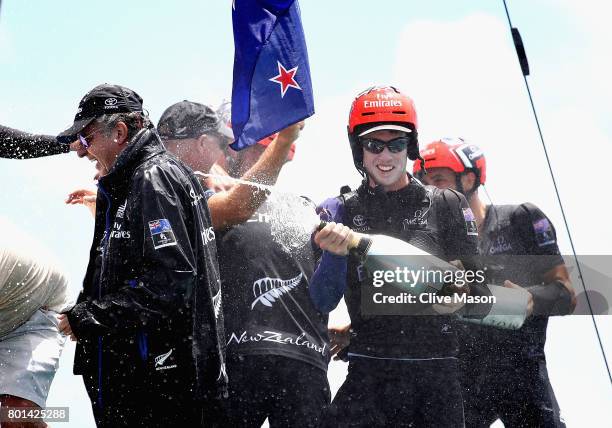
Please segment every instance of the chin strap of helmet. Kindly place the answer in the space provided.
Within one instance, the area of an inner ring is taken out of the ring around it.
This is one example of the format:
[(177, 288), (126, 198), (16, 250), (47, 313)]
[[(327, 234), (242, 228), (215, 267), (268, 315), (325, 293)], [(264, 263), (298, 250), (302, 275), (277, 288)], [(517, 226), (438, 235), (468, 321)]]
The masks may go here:
[(421, 176), (427, 175), (427, 171), (425, 167), (425, 161), (423, 157), (419, 154), (416, 160), (414, 161), (418, 160), (420, 162), (421, 172)]
[(467, 200), (468, 196), (465, 191), (462, 184), (461, 177), (464, 175), (461, 173), (455, 173), (455, 186), (457, 191), (462, 194), (466, 197)]

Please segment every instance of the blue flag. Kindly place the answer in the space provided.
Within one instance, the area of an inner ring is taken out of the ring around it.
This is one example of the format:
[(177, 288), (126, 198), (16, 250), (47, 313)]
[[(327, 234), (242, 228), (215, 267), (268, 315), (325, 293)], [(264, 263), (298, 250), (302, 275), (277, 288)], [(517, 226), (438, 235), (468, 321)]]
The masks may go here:
[(297, 0), (233, 0), (233, 25), (235, 48), (233, 79), (231, 119), (235, 140), (231, 147), (236, 150), (240, 150), (251, 145), (264, 138), (314, 114), (314, 106), (307, 50)]

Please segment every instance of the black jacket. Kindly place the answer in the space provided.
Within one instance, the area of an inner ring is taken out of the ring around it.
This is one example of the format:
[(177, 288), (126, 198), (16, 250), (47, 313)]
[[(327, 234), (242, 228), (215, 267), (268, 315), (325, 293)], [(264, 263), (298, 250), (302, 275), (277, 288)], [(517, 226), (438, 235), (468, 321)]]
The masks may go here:
[(208, 397), (225, 389), (224, 338), (219, 275), (213, 229), (201, 186), (190, 170), (165, 150), (155, 131), (147, 129), (139, 132), (118, 158), (110, 173), (100, 179), (93, 241), (83, 289), (77, 304), (68, 314), (70, 324), (79, 341), (75, 362), (75, 372), (97, 383), (99, 405), (106, 392), (108, 401), (145, 389), (158, 388), (169, 394)]
[(58, 142), (55, 137), (46, 135), (35, 135), (0, 125), (0, 158), (26, 159), (46, 156), (69, 152), (70, 148), (68, 144), (62, 144)]

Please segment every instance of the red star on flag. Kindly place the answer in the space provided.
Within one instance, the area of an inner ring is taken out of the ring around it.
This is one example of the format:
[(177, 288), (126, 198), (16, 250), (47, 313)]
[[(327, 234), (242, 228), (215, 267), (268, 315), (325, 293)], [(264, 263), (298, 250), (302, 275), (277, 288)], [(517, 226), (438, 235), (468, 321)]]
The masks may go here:
[(281, 88), (281, 97), (283, 98), (289, 87), (292, 87), (299, 90), (303, 90), (294, 79), (297, 72), (298, 67), (297, 66), (289, 70), (285, 69), (285, 68), (281, 63), (277, 61), (279, 74), (269, 79), (269, 80), (279, 84)]

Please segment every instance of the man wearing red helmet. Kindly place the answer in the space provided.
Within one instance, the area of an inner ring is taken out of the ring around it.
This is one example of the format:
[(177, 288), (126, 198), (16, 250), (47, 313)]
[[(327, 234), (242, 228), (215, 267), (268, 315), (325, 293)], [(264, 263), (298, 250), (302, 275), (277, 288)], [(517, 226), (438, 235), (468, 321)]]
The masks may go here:
[(565, 426), (560, 418), (558, 406), (548, 378), (544, 349), (548, 316), (569, 314), (575, 305), (574, 291), (556, 241), (555, 230), (548, 218), (533, 204), (486, 206), (479, 197), (478, 188), (486, 182), (486, 162), (482, 151), (477, 146), (468, 144), (461, 139), (446, 139), (431, 143), (421, 151), (426, 170), (425, 174), (420, 163), (414, 162), (414, 173), (426, 183), (457, 190), (466, 196), (474, 213), (479, 230), (479, 250), (487, 267), (489, 283), (513, 287), (524, 286), (532, 294), (534, 305), (533, 313), (520, 330), (503, 330), (471, 325), (466, 325), (463, 332), (465, 347), (462, 357), (465, 370), (463, 380), (466, 427), (487, 427), (498, 418), (508, 427), (552, 427)]
[[(322, 204), (322, 208), (332, 222), (315, 235), (314, 241), (325, 251), (311, 283), (310, 294), (316, 306), (323, 312), (332, 311), (344, 294), (352, 326), (348, 374), (326, 415), (325, 426), (425, 426), (448, 427), (463, 426), (463, 413), (456, 352), (457, 344), (451, 315), (427, 316), (370, 315), (362, 313), (362, 290), (373, 285), (372, 278), (364, 273), (358, 258), (353, 255), (346, 257), (350, 231), (343, 229), (341, 223), (358, 232), (387, 234), (408, 242), (447, 261), (461, 260), (468, 269), (476, 266), (473, 258), (477, 253), (477, 230), (466, 199), (458, 192), (421, 185), (406, 173), (407, 159), (418, 159), (417, 119), (413, 101), (393, 87), (374, 87), (360, 94), (353, 102), (349, 118), (348, 134), (355, 166), (365, 179), (358, 189), (327, 200)], [(315, 286), (321, 272), (347, 272), (335, 288)]]

